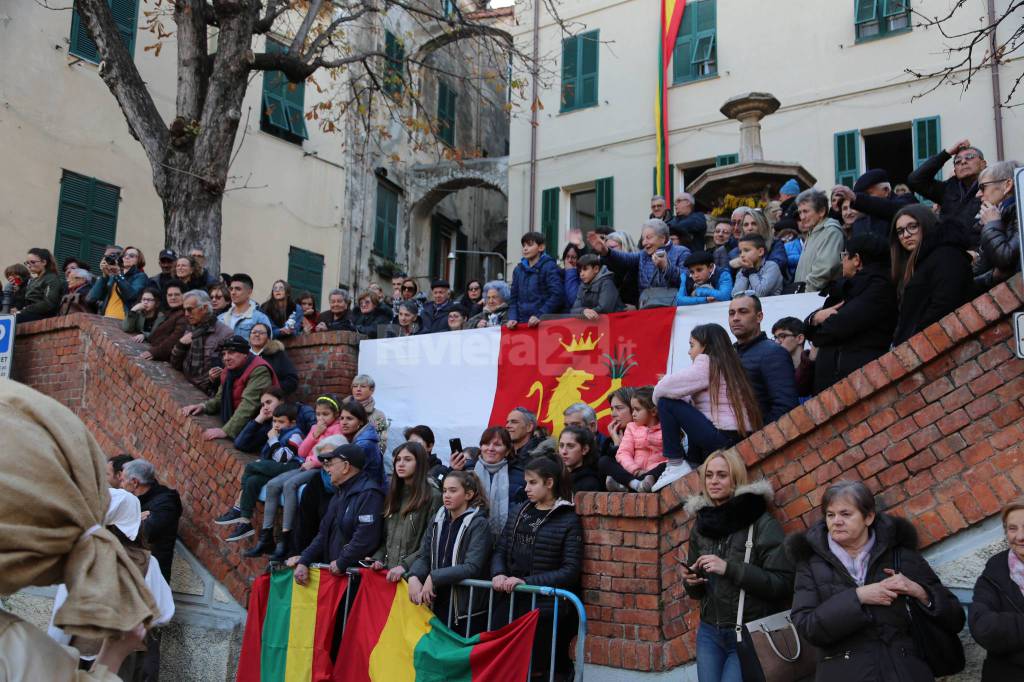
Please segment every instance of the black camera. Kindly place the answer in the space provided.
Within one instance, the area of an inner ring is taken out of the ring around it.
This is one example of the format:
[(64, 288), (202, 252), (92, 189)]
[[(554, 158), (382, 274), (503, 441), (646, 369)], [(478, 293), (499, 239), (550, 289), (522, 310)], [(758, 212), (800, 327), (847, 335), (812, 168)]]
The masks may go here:
[(121, 254), (114, 253), (105, 255), (103, 259), (106, 264), (111, 265), (123, 266), (123, 259)]

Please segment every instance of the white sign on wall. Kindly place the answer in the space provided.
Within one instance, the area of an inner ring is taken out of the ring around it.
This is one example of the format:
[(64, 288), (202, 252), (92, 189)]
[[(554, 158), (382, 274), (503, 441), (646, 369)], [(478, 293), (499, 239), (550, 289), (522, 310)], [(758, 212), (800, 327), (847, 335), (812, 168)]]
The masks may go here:
[(0, 378), (9, 378), (13, 358), (15, 329), (15, 315), (0, 315)]

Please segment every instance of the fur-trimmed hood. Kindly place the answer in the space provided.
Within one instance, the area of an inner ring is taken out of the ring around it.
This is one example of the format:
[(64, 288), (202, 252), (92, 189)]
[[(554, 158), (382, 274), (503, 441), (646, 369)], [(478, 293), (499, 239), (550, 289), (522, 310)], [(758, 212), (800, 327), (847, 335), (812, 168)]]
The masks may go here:
[[(872, 527), (876, 535), (875, 547), (872, 553), (880, 553), (886, 549), (898, 547), (916, 551), (918, 547), (918, 534), (913, 524), (901, 517), (878, 513)], [(821, 520), (805, 532), (789, 535), (785, 542), (786, 552), (794, 562), (805, 562), (815, 554), (828, 558), (831, 554), (827, 539), (827, 528), (824, 520)]]
[(705, 495), (690, 496), (685, 506), (686, 511), (696, 517), (695, 531), (708, 538), (717, 539), (725, 537), (750, 526), (765, 514), (774, 497), (774, 492), (770, 482), (763, 479), (738, 487), (731, 499), (715, 507)]
[(285, 348), (283, 343), (279, 340), (275, 339), (270, 339), (259, 356), (264, 357), (273, 355), (284, 350)]

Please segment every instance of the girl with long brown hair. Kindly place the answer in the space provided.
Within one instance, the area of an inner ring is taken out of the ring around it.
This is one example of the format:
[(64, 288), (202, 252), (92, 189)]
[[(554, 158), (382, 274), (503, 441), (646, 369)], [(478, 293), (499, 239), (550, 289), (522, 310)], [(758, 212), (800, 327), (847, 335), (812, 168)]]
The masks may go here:
[[(665, 471), (652, 488), (656, 491), (680, 478), (704, 461), (712, 452), (732, 445), (762, 426), (762, 418), (756, 397), (736, 352), (724, 328), (715, 324), (697, 325), (691, 332), (689, 355), (693, 361), (692, 365), (662, 378), (653, 391), (662, 425), (663, 451), (669, 462)], [(680, 432), (685, 432), (689, 445), (684, 452)]]
[(384, 508), (385, 538), (377, 552), (370, 558), (374, 570), (388, 569), (387, 580), (396, 583), (410, 570), (413, 563), (418, 559), (423, 532), (442, 504), (441, 492), (430, 482), (428, 456), (424, 447), (417, 442), (405, 442), (393, 450), (393, 472)]

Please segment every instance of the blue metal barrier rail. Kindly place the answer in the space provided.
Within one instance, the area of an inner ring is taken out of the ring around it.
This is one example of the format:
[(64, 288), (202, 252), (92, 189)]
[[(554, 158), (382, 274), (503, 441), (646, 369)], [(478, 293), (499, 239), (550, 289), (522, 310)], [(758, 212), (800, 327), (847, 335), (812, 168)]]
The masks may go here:
[[(559, 599), (564, 599), (575, 608), (578, 619), (576, 650), (576, 658), (574, 668), (574, 682), (583, 682), (584, 678), (585, 639), (587, 630), (587, 618), (583, 603), (574, 593), (558, 588), (520, 584), (515, 586), (509, 600), (509, 622), (514, 612), (516, 593), (530, 595), (532, 611), (537, 607), (537, 597), (550, 598), (554, 601), (549, 671), (549, 682), (553, 682), (554, 678), (555, 655), (558, 636), (559, 610), (558, 605)], [(465, 636), (469, 636), (473, 619), (472, 608), (474, 590), (483, 589), (488, 590), (487, 631), (491, 630), (494, 602), (494, 590), (490, 581), (470, 579), (454, 584), (457, 586), (469, 588), (468, 602), (470, 606), (466, 619)], [(343, 632), (347, 622), (352, 581), (350, 581), (345, 593), (344, 614), (342, 624)], [(454, 600), (450, 600), (446, 626), (452, 628), (452, 612)], [(349, 568), (347, 574), (357, 577), (363, 569)], [(330, 566), (317, 563), (317, 567), (328, 570)]]

